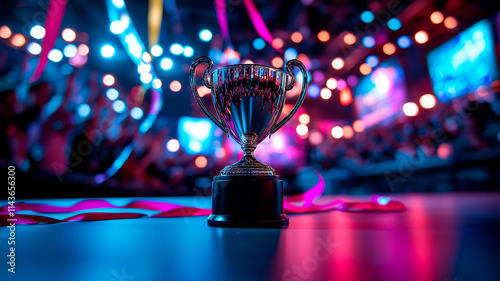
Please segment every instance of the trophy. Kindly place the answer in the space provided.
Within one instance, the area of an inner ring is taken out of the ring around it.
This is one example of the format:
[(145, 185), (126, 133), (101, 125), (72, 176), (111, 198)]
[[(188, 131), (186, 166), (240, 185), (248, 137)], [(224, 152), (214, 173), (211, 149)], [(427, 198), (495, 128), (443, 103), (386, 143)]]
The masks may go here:
[[(205, 114), (227, 135), (232, 137), (241, 147), (244, 153), (243, 157), (237, 162), (224, 168), (219, 175), (214, 177), (212, 185), (212, 213), (208, 218), (208, 225), (221, 227), (268, 228), (283, 228), (288, 226), (289, 220), (283, 211), (283, 188), (282, 181), (271, 166), (259, 162), (253, 155), (256, 146), (268, 136), (270, 137), (288, 121), (292, 118), (304, 100), (308, 81), (308, 75), (305, 67), (299, 60), (293, 59), (286, 63), (286, 72), (272, 67), (254, 64), (240, 64), (227, 66), (211, 71), (213, 67), (213, 61), (207, 57), (199, 57), (192, 63), (190, 71), (190, 83), (195, 100)], [(295, 77), (292, 69), (293, 65), (298, 67), (303, 75), (303, 83), (299, 98), (291, 112), (280, 121), (278, 120), (285, 102), (286, 92), (292, 89), (295, 83)], [(203, 84), (211, 90), (213, 103), (218, 117), (214, 116), (207, 108), (197, 92), (195, 74), (197, 66), (202, 63), (209, 64), (203, 75)]]

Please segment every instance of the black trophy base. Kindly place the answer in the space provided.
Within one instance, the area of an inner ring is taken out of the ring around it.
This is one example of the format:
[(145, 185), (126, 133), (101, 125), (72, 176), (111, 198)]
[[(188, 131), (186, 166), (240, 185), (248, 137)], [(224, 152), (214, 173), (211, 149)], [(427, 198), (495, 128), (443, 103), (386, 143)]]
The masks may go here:
[(289, 220), (283, 211), (283, 189), (282, 182), (279, 176), (215, 176), (212, 185), (212, 213), (207, 220), (209, 226), (222, 227), (249, 228), (286, 228), (289, 224)]

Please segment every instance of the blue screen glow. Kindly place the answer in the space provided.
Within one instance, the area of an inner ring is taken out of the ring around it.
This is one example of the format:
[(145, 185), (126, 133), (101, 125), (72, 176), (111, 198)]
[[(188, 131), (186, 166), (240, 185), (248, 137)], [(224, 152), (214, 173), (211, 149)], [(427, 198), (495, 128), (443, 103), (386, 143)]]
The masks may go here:
[(499, 77), (494, 48), (494, 42), (492, 28), (488, 20), (482, 20), (439, 47), (429, 53), (427, 57), (427, 62), (434, 91), (439, 100), (443, 102), (448, 102), (454, 98), (465, 95), (477, 89), (481, 86), (488, 86)]

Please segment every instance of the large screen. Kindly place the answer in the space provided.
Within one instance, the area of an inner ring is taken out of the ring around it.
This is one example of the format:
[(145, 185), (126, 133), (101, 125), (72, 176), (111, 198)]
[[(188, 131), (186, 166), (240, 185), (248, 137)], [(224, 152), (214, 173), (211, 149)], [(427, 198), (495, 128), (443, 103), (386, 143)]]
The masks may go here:
[(399, 113), (406, 99), (407, 95), (405, 86), (404, 73), (402, 68), (398, 63), (396, 59), (391, 59), (382, 63), (370, 74), (362, 79), (358, 84), (354, 91), (354, 103), (358, 118), (363, 121), (366, 127), (370, 127), (390, 121), (392, 117)]
[(215, 153), (216, 149), (221, 148), (222, 132), (207, 118), (181, 117), (179, 120), (178, 131), (178, 135), (181, 148), (188, 154), (192, 155), (195, 154), (200, 154), (211, 155)]
[(439, 100), (443, 102), (447, 102), (456, 97), (465, 95), (479, 88), (479, 86), (490, 86), (491, 82), (498, 79), (498, 71), (494, 48), (494, 43), (492, 27), (488, 20), (482, 20), (439, 47), (430, 52), (427, 57), (427, 62), (434, 91)]

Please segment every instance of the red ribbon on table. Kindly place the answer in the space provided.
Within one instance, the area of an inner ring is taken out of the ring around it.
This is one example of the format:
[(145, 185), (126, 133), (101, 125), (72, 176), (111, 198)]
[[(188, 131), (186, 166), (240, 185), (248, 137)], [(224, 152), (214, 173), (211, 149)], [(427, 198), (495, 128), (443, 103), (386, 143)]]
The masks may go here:
[[(112, 204), (105, 200), (98, 199), (83, 200), (71, 206), (65, 207), (46, 204), (30, 203), (20, 202), (15, 204), (15, 212), (28, 210), (40, 213), (52, 214), (68, 213), (103, 208), (132, 209), (140, 209), (154, 211), (159, 211), (159, 213), (152, 215), (148, 215), (140, 213), (122, 212), (118, 213), (98, 212), (88, 212), (75, 215), (62, 219), (58, 219), (47, 216), (37, 215), (15, 214), (16, 224), (32, 224), (53, 223), (75, 221), (92, 221), (122, 219), (126, 219), (144, 217), (175, 217), (206, 216), (212, 213), (210, 209), (193, 207), (164, 202), (145, 200), (137, 200), (123, 206), (117, 206)], [(401, 202), (387, 197), (375, 195), (371, 197), (371, 201), (361, 202), (349, 202), (340, 199), (322, 204), (318, 204), (313, 202), (320, 197), (326, 187), (323, 179), (318, 173), (319, 181), (314, 187), (302, 194), (285, 197), (284, 202), (285, 213), (292, 214), (318, 212), (333, 210), (337, 210), (345, 212), (397, 212), (406, 210), (405, 205)], [(10, 204), (0, 207), (0, 226), (8, 226), (11, 221), (7, 220), (14, 218), (10, 216), (9, 210)]]

